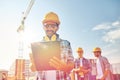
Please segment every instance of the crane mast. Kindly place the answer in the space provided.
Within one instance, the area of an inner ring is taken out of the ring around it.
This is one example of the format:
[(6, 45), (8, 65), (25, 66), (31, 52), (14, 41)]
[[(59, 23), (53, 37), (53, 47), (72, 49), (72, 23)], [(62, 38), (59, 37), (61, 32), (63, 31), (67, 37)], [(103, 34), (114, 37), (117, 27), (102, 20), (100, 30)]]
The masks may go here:
[(19, 37), (18, 35), (19, 40), (18, 47), (18, 58), (16, 60), (16, 66), (15, 69), (16, 67), (15, 72), (16, 80), (25, 80), (25, 75), (24, 77), (25, 69), (25, 59), (23, 58), (24, 56), (23, 57), (24, 51), (24, 32), (25, 28), (24, 24), (27, 17), (35, 1), (36, 0), (31, 0), (26, 10), (25, 11), (24, 13), (23, 11), (23, 16), (21, 22), (21, 23), (17, 30)]

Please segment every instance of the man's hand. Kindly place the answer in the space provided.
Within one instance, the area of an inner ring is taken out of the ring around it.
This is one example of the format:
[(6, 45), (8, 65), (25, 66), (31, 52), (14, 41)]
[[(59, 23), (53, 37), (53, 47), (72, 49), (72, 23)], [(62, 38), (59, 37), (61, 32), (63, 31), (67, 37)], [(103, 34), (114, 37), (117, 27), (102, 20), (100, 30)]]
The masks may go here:
[(74, 64), (72, 63), (68, 63), (68, 64), (62, 61), (55, 57), (52, 58), (52, 60), (51, 58), (49, 63), (50, 65), (51, 66), (57, 69), (57, 70), (61, 70), (65, 72), (69, 72), (72, 68), (73, 70)]
[(29, 67), (32, 72), (35, 72), (36, 70), (36, 68), (34, 64), (32, 62), (31, 64), (30, 62)]
[(85, 67), (80, 67), (80, 71), (84, 73), (85, 74), (89, 72), (91, 70), (87, 69), (83, 68)]
[(29, 54), (30, 60), (29, 68), (30, 68), (33, 73), (34, 71), (35, 73), (36, 69), (33, 57), (32, 53)]
[(102, 78), (99, 80), (105, 80), (105, 79), (110, 72), (110, 70), (105, 70), (104, 74)]
[(89, 69), (85, 69), (84, 67), (81, 67), (73, 69), (73, 72), (78, 73), (81, 75), (83, 75), (89, 72)]
[(75, 69), (77, 68), (73, 69), (73, 72), (77, 73), (80, 72), (80, 68)]

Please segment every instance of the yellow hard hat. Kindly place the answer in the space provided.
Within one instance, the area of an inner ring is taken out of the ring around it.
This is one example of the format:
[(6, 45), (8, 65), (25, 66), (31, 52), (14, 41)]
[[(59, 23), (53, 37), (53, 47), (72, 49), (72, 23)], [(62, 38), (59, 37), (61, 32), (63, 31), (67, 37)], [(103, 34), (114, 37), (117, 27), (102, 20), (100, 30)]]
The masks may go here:
[(97, 47), (96, 46), (93, 50), (93, 52), (98, 51), (102, 52), (101, 51), (101, 48)]
[(50, 22), (54, 22), (58, 24), (60, 24), (59, 18), (57, 14), (53, 12), (50, 12), (45, 15), (43, 20), (42, 23)]
[(79, 52), (77, 51), (82, 51), (84, 50), (80, 47), (78, 47), (76, 51)]

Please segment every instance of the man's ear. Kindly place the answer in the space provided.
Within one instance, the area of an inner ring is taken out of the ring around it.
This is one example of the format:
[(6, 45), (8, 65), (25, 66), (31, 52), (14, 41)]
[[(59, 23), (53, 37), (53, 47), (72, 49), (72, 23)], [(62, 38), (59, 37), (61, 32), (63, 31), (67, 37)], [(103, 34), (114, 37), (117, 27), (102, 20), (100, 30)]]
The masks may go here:
[(57, 31), (59, 30), (59, 25), (58, 24), (56, 32)]

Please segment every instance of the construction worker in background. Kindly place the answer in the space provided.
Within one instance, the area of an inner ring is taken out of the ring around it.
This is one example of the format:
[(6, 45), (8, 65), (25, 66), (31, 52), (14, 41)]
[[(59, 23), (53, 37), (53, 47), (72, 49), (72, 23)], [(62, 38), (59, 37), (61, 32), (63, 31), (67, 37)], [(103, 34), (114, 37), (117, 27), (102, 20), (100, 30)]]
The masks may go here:
[[(51, 59), (49, 63), (51, 63), (49, 64), (57, 70), (51, 70), (55, 72), (56, 72), (56, 78), (55, 80), (70, 80), (70, 78), (69, 74), (71, 70), (74, 66), (74, 60), (70, 44), (70, 42), (66, 40), (61, 39), (57, 33), (57, 32), (59, 29), (59, 27), (60, 23), (59, 18), (57, 14), (53, 12), (50, 12), (46, 14), (42, 22), (43, 26), (43, 28), (45, 32), (46, 35), (44, 36), (42, 41), (48, 41), (46, 42), (53, 41), (60, 41), (61, 55), (61, 60), (55, 57)], [(50, 76), (46, 74), (49, 74), (49, 70), (45, 70), (47, 71), (37, 71), (37, 79), (35, 80), (54, 80), (53, 76), (54, 78), (53, 74), (52, 76), (48, 78), (45, 76)], [(30, 54), (30, 56), (31, 62), (30, 67), (32, 71), (36, 71), (35, 65), (32, 54)]]
[[(90, 63), (87, 59), (83, 57), (84, 52), (82, 48), (78, 47), (76, 53), (77, 51), (78, 56), (79, 57), (75, 59), (74, 64), (74, 68), (71, 73), (70, 75), (72, 80), (92, 80), (90, 78), (91, 67)], [(75, 78), (75, 76), (76, 76), (76, 77)], [(77, 79), (76, 78), (77, 76)]]
[(97, 71), (96, 80), (113, 80), (113, 75), (111, 74), (110, 65), (110, 64), (107, 58), (102, 56), (101, 55), (102, 52), (101, 49), (102, 48), (96, 47), (93, 49), (94, 56), (98, 59), (96, 59), (96, 71), (97, 69), (96, 73)]

